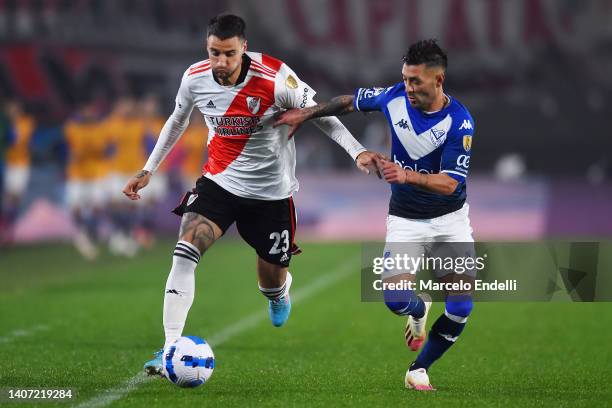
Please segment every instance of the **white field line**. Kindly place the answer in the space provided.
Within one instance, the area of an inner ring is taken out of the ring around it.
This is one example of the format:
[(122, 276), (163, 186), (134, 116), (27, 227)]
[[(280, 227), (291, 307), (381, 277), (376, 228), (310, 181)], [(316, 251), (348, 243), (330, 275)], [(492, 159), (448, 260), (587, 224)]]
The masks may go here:
[[(309, 284), (297, 290), (291, 294), (292, 305), (298, 303), (331, 286), (340, 281), (348, 276), (358, 267), (358, 263), (351, 261), (343, 264)], [(104, 407), (122, 398), (144, 383), (157, 378), (155, 377), (150, 377), (141, 372), (113, 388), (109, 389), (94, 397), (77, 405), (76, 408), (95, 408)], [(259, 311), (251, 314), (233, 324), (226, 327), (206, 340), (213, 346), (213, 348), (250, 329), (256, 326), (260, 323), (268, 319), (267, 311)]]
[(10, 332), (3, 336), (0, 336), (0, 344), (6, 344), (21, 338), (31, 336), (41, 332), (46, 331), (50, 329), (49, 325), (40, 324), (27, 328), (14, 330)]

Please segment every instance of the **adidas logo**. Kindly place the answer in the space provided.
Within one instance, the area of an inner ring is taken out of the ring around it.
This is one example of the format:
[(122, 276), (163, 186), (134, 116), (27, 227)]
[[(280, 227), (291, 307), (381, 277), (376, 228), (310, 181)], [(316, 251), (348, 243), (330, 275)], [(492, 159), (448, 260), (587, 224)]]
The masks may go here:
[(208, 108), (216, 108), (216, 107), (213, 101), (211, 99), (206, 106)]
[(280, 260), (280, 262), (284, 262), (289, 260), (289, 257), (287, 253), (284, 253)]

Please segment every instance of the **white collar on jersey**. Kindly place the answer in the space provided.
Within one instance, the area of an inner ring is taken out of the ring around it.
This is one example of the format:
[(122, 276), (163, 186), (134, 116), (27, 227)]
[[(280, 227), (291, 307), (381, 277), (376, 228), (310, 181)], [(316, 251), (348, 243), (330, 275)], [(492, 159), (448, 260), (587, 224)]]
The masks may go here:
[(441, 111), (450, 105), (450, 98), (448, 95), (444, 94), (445, 100), (445, 102), (443, 106), (440, 110), (434, 111), (423, 111), (424, 113), (429, 114), (433, 114), (437, 113)]

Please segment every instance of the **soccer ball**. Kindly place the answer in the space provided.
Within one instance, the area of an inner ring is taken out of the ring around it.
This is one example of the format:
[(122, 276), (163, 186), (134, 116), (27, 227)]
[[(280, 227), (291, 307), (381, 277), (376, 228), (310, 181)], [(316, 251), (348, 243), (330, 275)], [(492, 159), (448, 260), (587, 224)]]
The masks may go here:
[(183, 336), (172, 343), (164, 350), (163, 357), (163, 374), (173, 383), (180, 387), (191, 388), (197, 387), (205, 383), (212, 375), (215, 363), (213, 351), (206, 341), (196, 336)]

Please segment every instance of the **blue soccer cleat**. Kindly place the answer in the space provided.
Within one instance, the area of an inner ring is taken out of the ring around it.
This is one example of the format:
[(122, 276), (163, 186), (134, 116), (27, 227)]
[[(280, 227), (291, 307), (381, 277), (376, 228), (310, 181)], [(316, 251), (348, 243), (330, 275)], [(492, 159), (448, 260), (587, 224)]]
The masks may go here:
[(274, 300), (269, 300), (269, 313), (270, 319), (274, 327), (280, 327), (288, 320), (291, 309), (291, 302), (289, 292), (290, 287), (292, 282), (292, 278), (291, 274), (287, 271), (286, 284), (287, 286), (286, 295), (278, 299)]
[(157, 375), (163, 376), (162, 370), (163, 364), (162, 358), (163, 354), (163, 349), (161, 349), (154, 353), (154, 358), (144, 364), (144, 370), (146, 374), (150, 376)]

